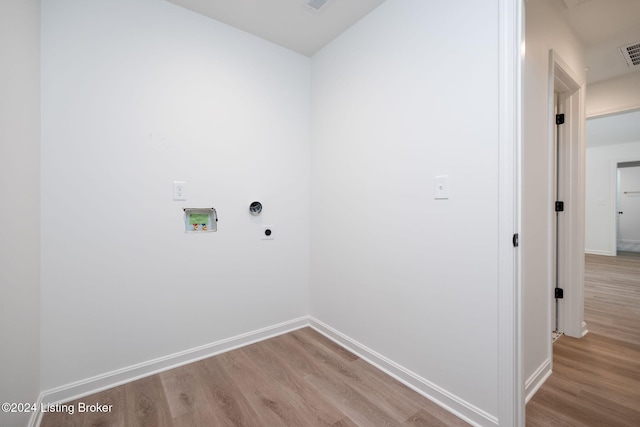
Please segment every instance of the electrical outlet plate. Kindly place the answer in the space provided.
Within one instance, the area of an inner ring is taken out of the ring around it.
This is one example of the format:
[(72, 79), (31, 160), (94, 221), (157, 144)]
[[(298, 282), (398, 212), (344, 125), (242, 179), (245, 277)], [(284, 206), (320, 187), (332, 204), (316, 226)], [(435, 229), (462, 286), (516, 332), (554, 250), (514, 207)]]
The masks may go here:
[(185, 201), (186, 199), (186, 182), (180, 181), (174, 181), (173, 184), (173, 200), (176, 201)]
[(435, 195), (435, 199), (449, 199), (449, 176), (447, 175), (435, 176), (435, 187), (434, 191)]

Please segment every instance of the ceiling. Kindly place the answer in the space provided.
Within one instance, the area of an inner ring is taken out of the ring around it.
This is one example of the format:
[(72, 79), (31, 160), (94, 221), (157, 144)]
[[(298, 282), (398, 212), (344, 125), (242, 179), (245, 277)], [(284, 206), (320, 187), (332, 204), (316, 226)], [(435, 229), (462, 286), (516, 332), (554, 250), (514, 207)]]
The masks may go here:
[[(237, 28), (304, 55), (311, 56), (367, 14), (381, 4), (385, 0), (327, 0), (289, 0), (167, 0), (173, 3)], [(316, 4), (324, 4), (318, 11), (306, 4), (310, 2)]]
[(582, 43), (585, 49), (587, 68), (587, 82), (591, 83), (615, 77), (632, 72), (639, 72), (640, 68), (630, 69), (626, 64), (618, 50), (619, 47), (640, 43), (640, 0), (550, 0), (553, 6), (565, 19), (575, 34)]
[[(173, 3), (237, 28), (304, 55), (312, 56), (347, 29), (386, 0), (167, 0)], [(640, 42), (640, 0), (546, 0), (566, 21), (585, 48), (588, 84), (616, 77), (627, 73), (640, 72), (629, 68), (617, 48)], [(591, 147), (601, 145), (640, 141), (640, 111), (588, 120), (587, 126), (587, 145)], [(307, 4), (315, 2), (316, 6), (324, 4), (317, 10)]]
[[(386, 0), (167, 0), (173, 3), (237, 28), (304, 55), (311, 56)], [(567, 22), (585, 48), (587, 67), (587, 82), (592, 83), (635, 71), (628, 68), (619, 51), (619, 47), (640, 42), (640, 0), (547, 0)], [(307, 3), (324, 4), (318, 11)]]
[[(307, 56), (311, 56), (386, 0), (167, 0), (173, 3), (232, 26)], [(583, 45), (586, 53), (588, 84), (636, 71), (628, 68), (619, 51), (619, 47), (640, 42), (640, 0), (547, 0), (566, 21)], [(325, 3), (318, 11), (306, 4), (314, 2), (318, 4)]]
[(640, 111), (631, 111), (614, 115), (594, 118), (587, 120), (586, 125), (586, 145), (588, 148), (608, 145), (612, 145), (637, 142), (640, 142)]
[[(558, 13), (562, 15), (584, 46), (587, 66), (587, 83), (590, 84), (640, 70), (629, 69), (617, 48), (640, 42), (640, 0), (551, 0)], [(640, 141), (640, 111), (632, 111), (619, 114), (593, 118), (586, 121), (586, 147), (592, 147), (629, 143)]]
[[(173, 3), (237, 28), (304, 55), (311, 56), (386, 0), (166, 0)], [(548, 1), (558, 14), (564, 18), (585, 49), (588, 84), (633, 72), (640, 72), (629, 68), (617, 48), (640, 42), (640, 0), (527, 0), (532, 1)], [(640, 111), (588, 120), (587, 125), (587, 146), (595, 146), (607, 144), (640, 141)], [(309, 2), (324, 5), (317, 10), (309, 6)]]

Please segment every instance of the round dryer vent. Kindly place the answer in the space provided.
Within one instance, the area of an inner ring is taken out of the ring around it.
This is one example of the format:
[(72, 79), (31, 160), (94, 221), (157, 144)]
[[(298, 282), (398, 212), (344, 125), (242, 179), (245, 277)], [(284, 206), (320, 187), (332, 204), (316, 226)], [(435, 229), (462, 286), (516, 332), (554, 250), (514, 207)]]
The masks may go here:
[(249, 207), (249, 211), (251, 215), (256, 216), (260, 214), (262, 210), (262, 205), (260, 202), (256, 201), (255, 201), (251, 203)]

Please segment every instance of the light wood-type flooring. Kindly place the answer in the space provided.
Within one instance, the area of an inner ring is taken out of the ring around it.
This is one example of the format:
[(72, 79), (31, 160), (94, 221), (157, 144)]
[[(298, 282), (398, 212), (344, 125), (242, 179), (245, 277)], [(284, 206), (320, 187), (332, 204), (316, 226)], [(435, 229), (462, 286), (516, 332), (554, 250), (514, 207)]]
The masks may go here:
[(174, 369), (68, 403), (77, 409), (78, 403), (112, 405), (112, 412), (104, 414), (75, 413), (70, 414), (46, 413), (40, 427), (111, 426), (270, 426), (468, 426), (466, 423), (390, 377), (310, 328), (305, 328), (293, 332)]
[(580, 339), (563, 336), (553, 345), (553, 373), (528, 404), (526, 410), (528, 427), (587, 426), (635, 427), (640, 426), (640, 254), (620, 253), (617, 257), (586, 255), (585, 306), (585, 319), (589, 333)]
[[(108, 390), (70, 403), (76, 408), (79, 402), (113, 405), (112, 412), (105, 414), (45, 414), (41, 426), (177, 426), (316, 426), (320, 425), (349, 426), (461, 426), (465, 423), (311, 329), (306, 328)], [(527, 427), (578, 426), (640, 426), (640, 255), (623, 253), (616, 257), (586, 255), (585, 316), (590, 333), (581, 340), (563, 336), (554, 345), (553, 374), (527, 405)]]
[(585, 282), (585, 318), (590, 332), (606, 335), (627, 342), (640, 345), (640, 253), (626, 252), (619, 252), (617, 257), (586, 255)]

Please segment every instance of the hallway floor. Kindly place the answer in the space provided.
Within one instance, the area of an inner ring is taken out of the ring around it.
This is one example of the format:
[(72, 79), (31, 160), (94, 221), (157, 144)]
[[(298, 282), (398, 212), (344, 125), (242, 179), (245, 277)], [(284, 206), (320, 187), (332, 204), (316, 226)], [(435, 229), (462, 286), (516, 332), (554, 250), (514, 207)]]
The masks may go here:
[(585, 321), (590, 332), (582, 340), (563, 336), (554, 343), (553, 374), (527, 405), (527, 427), (546, 426), (640, 426), (640, 254), (630, 253), (620, 253), (617, 257), (586, 255), (585, 282)]

